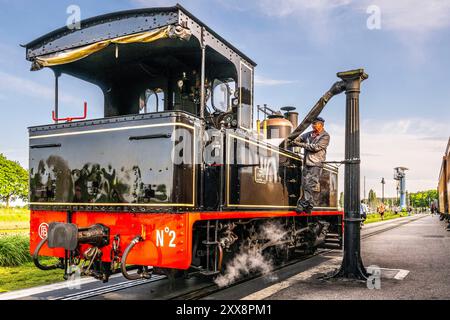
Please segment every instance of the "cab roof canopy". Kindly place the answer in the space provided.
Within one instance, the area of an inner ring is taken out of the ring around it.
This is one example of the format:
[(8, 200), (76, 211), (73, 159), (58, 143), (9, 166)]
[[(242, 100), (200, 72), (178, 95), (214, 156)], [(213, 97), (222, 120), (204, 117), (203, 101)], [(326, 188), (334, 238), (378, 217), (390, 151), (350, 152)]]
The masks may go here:
[[(25, 45), (27, 60), (32, 61), (32, 70), (38, 70), (44, 67), (52, 68), (57, 75), (62, 73), (71, 75), (98, 85), (105, 93), (105, 116), (136, 113), (136, 106), (123, 106), (128, 101), (135, 101), (135, 97), (146, 87), (150, 86), (166, 89), (187, 70), (200, 70), (202, 58), (202, 46), (205, 46), (206, 54), (205, 70), (207, 78), (232, 78), (238, 81), (238, 74), (242, 63), (252, 70), (256, 66), (254, 62), (195, 17), (179, 4), (173, 7), (148, 8), (111, 13), (80, 21), (81, 29), (70, 29), (66, 26), (49, 33)], [(106, 105), (107, 93), (115, 90), (120, 99), (120, 108), (126, 109), (110, 111)]]

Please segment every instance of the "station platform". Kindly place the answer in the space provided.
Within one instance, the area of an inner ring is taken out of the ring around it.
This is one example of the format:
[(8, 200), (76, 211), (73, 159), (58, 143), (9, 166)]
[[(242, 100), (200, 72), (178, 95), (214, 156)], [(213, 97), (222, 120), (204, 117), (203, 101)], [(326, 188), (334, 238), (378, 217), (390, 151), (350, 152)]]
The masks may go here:
[(366, 225), (362, 230), (362, 256), (365, 267), (374, 270), (379, 270), (381, 276), (377, 285), (360, 282), (344, 280), (324, 280), (320, 277), (339, 268), (342, 258), (342, 251), (332, 250), (276, 272), (269, 276), (247, 282), (238, 288), (234, 287), (205, 298), (208, 299), (274, 300), (332, 300), (336, 299), (353, 300), (450, 299), (450, 232), (446, 230), (447, 224), (439, 220), (437, 215), (418, 214), (408, 217)]

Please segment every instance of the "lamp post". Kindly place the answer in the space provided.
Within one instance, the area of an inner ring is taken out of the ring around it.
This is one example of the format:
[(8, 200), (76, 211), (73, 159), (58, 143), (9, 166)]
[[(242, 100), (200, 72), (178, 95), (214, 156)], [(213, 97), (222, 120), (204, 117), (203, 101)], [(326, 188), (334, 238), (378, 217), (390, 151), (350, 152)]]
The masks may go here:
[(399, 192), (400, 188), (398, 183), (396, 189), (397, 193), (396, 206), (399, 206)]
[(384, 176), (381, 181), (382, 187), (382, 202), (384, 205), (384, 189), (385, 181)]
[(366, 198), (366, 176), (364, 176), (364, 198), (363, 196), (364, 203), (367, 203)]

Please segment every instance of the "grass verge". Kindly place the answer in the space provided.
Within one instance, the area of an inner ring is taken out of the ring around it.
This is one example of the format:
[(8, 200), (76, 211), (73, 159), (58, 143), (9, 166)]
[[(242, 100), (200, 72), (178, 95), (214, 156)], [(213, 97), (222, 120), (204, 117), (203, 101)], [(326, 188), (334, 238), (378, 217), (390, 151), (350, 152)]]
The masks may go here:
[(43, 271), (37, 268), (31, 261), (20, 266), (14, 267), (0, 267), (0, 293), (5, 292), (33, 287), (63, 281), (64, 270), (58, 269), (47, 271)]
[(366, 224), (382, 221), (384, 221), (399, 218), (408, 216), (408, 214), (406, 213), (399, 213), (395, 214), (394, 212), (385, 212), (383, 220), (381, 219), (381, 215), (377, 213), (367, 215), (367, 219), (365, 220), (364, 224)]
[[(22, 235), (10, 235), (0, 237), (0, 293), (15, 290), (27, 288), (63, 281), (63, 270), (59, 269), (47, 271), (43, 271), (37, 268), (32, 261), (29, 251), (29, 237)], [(46, 264), (52, 264), (56, 262), (57, 258), (43, 257), (40, 259)]]
[[(32, 261), (29, 251), (29, 237), (22, 235), (10, 235), (0, 237), (0, 293), (15, 290), (27, 288), (63, 281), (64, 270), (58, 269), (47, 271), (43, 271), (37, 268)], [(51, 264), (56, 263), (57, 259), (49, 257), (42, 257), (41, 260), (46, 264)]]
[(18, 208), (9, 208), (9, 209), (2, 207), (0, 207), (0, 222), (29, 222), (30, 218), (30, 213), (28, 209)]
[(0, 237), (5, 235), (16, 234), (24, 234), (24, 235), (29, 233), (30, 214), (28, 209), (14, 208), (10, 208), (8, 209), (4, 208), (0, 208)]
[(0, 267), (10, 267), (19, 266), (25, 263), (33, 261), (29, 252), (30, 248), (29, 241), (30, 243), (29, 236), (19, 235), (9, 235), (0, 237)]
[[(29, 251), (29, 228), (30, 214), (28, 209), (16, 208), (11, 208), (7, 209), (1, 206), (0, 211), (0, 293), (5, 292), (33, 287), (63, 281), (63, 277), (64, 271), (60, 269), (45, 271), (38, 269), (33, 263)], [(41, 260), (46, 264), (50, 264), (57, 259), (41, 257)]]

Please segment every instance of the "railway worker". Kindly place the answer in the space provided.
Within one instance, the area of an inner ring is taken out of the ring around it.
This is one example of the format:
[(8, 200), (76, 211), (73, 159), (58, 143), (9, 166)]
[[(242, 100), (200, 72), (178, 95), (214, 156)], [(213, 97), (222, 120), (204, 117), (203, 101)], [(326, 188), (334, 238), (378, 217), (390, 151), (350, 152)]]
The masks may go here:
[(431, 214), (433, 214), (437, 213), (436, 206), (434, 202), (431, 204), (431, 210), (430, 208)]
[(367, 215), (368, 209), (366, 205), (362, 199), (361, 201), (360, 208), (361, 222), (361, 227), (363, 226), (366, 219), (367, 219)]
[(384, 203), (381, 203), (377, 209), (377, 212), (380, 214), (381, 220), (384, 220), (385, 207)]
[(326, 153), (330, 140), (330, 135), (325, 131), (324, 126), (325, 119), (318, 117), (313, 121), (312, 126), (313, 130), (300, 136), (299, 141), (292, 141), (293, 144), (304, 149), (304, 162), (302, 174), (302, 188), (303, 192), (302, 197), (298, 200), (297, 205), (296, 212), (299, 213), (305, 212), (310, 214), (314, 206), (314, 195), (320, 192), (320, 178), (323, 167), (323, 163), (326, 159)]
[(408, 216), (411, 216), (412, 212), (412, 210), (413, 210), (411, 206), (409, 206), (407, 210), (408, 212)]

